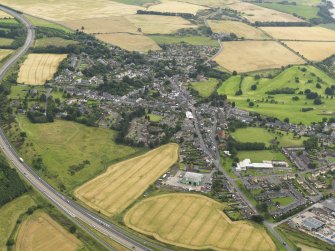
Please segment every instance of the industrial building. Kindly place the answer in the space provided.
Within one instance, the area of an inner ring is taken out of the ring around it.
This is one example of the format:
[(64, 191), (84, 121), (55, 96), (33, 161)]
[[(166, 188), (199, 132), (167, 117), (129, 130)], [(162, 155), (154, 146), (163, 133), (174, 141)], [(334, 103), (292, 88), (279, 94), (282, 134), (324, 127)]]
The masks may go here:
[(272, 169), (274, 167), (272, 163), (268, 161), (263, 161), (263, 163), (252, 163), (250, 159), (244, 159), (244, 160), (238, 163), (237, 164), (236, 171), (246, 171), (248, 167), (249, 168), (266, 169)]
[(182, 183), (188, 185), (196, 186), (200, 186), (202, 183), (203, 179), (203, 175), (198, 173), (188, 172), (187, 171), (180, 181)]
[(310, 231), (314, 231), (318, 230), (326, 224), (321, 221), (315, 218), (311, 217), (308, 218), (304, 219), (302, 222), (303, 227)]

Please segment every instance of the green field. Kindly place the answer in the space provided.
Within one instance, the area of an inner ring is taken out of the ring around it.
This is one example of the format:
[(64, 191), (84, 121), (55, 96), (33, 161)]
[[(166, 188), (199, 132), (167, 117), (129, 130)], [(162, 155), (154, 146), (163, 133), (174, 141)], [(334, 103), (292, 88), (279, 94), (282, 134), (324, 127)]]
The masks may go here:
[(4, 251), (7, 250), (6, 243), (14, 227), (19, 216), (23, 213), (27, 211), (27, 209), (35, 204), (31, 197), (28, 195), (24, 195), (8, 203), (1, 207), (0, 208), (0, 251)]
[(319, 26), (333, 30), (335, 30), (335, 23), (329, 23), (327, 24), (322, 24)]
[(307, 19), (318, 18), (318, 13), (319, 9), (318, 8), (314, 6), (300, 5), (290, 5), (274, 3), (258, 3), (257, 5), (267, 8), (272, 9), (286, 13), (291, 14), (295, 14), (299, 16), (300, 17)]
[(283, 207), (288, 205), (292, 203), (293, 201), (294, 203), (294, 199), (291, 197), (280, 197), (282, 198), (278, 198), (272, 199), (272, 202), (277, 203), (281, 204), (279, 205)]
[(277, 138), (277, 141), (279, 141), (281, 147), (294, 147), (301, 146), (303, 145), (303, 141), (306, 140), (306, 137), (294, 138), (294, 135), (291, 133), (287, 134), (286, 132), (277, 131), (273, 132), (263, 128), (249, 127), (247, 128), (242, 128), (237, 130), (231, 134), (235, 140), (239, 141), (240, 142), (251, 142), (264, 143), (268, 148), (271, 144), (271, 141)]
[(149, 118), (150, 121), (153, 122), (159, 122), (164, 118), (162, 116), (153, 114), (148, 114)]
[[(329, 116), (334, 116), (335, 112), (335, 103), (333, 99), (326, 97), (325, 92), (326, 87), (329, 87), (334, 84), (334, 80), (330, 77), (320, 70), (312, 66), (294, 66), (285, 70), (278, 75), (272, 78), (261, 78), (257, 80), (255, 77), (249, 76), (244, 77), (241, 85), (242, 95), (237, 96), (236, 93), (239, 89), (241, 76), (233, 76), (224, 82), (218, 90), (218, 94), (226, 94), (231, 102), (235, 102), (237, 107), (243, 109), (272, 117), (278, 118), (282, 120), (288, 117), (291, 123), (299, 123), (310, 124), (314, 122), (322, 121), (322, 118)], [(323, 104), (319, 105), (315, 105), (311, 99), (307, 99), (304, 94), (297, 94), (301, 91), (303, 92), (309, 88), (312, 92), (316, 92), (323, 97), (322, 100)], [(295, 89), (295, 94), (267, 94), (267, 92), (284, 88), (291, 88)], [(313, 110), (306, 112), (302, 112), (302, 108), (313, 108)], [(292, 100), (295, 95), (300, 99), (296, 101)], [(252, 91), (251, 86), (256, 85), (257, 89)], [(254, 106), (250, 108), (250, 102), (254, 102)], [(318, 82), (321, 88), (316, 87)]]
[(10, 46), (14, 41), (14, 39), (6, 38), (2, 38), (1, 36), (0, 41), (0, 47), (3, 46)]
[(287, 159), (282, 153), (278, 151), (266, 150), (259, 150), (255, 151), (239, 151), (237, 155), (240, 160), (249, 159), (253, 162), (260, 162), (260, 164), (263, 160), (267, 160), (269, 161), (274, 160), (278, 160), (287, 161)]
[(1, 23), (8, 24), (18, 24), (17, 20), (15, 19), (0, 19), (0, 25)]
[(42, 19), (33, 16), (27, 15), (25, 13), (25, 15), (34, 26), (44, 27), (49, 28), (58, 29), (69, 33), (73, 33), (74, 31), (70, 29), (59, 24), (55, 23)]
[(212, 39), (208, 37), (196, 36), (171, 36), (165, 35), (167, 36), (159, 35), (152, 35), (154, 36), (150, 36), (156, 43), (161, 44), (172, 44), (185, 43), (197, 46), (211, 46), (218, 47), (219, 45), (217, 41)]
[[(20, 116), (18, 118), (19, 126), (27, 135), (25, 147), (21, 147), (20, 152), (29, 164), (40, 155), (46, 167), (46, 171), (40, 171), (49, 182), (56, 187), (70, 191), (80, 185), (101, 173), (111, 164), (130, 157), (145, 152), (140, 148), (135, 148), (121, 145), (117, 145), (114, 141), (116, 134), (113, 130), (90, 127), (73, 122), (58, 120), (53, 123), (43, 124), (31, 124), (27, 118)], [(85, 161), (89, 161), (80, 170), (71, 175), (70, 168), (81, 164)], [(13, 126), (12, 133), (17, 135), (19, 132)]]
[(208, 97), (214, 92), (218, 85), (218, 81), (215, 79), (210, 79), (206, 81), (196, 82), (191, 84), (191, 87), (198, 92), (200, 96), (206, 98)]
[(37, 39), (34, 46), (37, 47), (43, 47), (52, 46), (61, 47), (65, 47), (72, 44), (76, 44), (78, 43), (77, 41), (62, 39), (64, 38), (54, 37), (44, 37), (46, 38)]

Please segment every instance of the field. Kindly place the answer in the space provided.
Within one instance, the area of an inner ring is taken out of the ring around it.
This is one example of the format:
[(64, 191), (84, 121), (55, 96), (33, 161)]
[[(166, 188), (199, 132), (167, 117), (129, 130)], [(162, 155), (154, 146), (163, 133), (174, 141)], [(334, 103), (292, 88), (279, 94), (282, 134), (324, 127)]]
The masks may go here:
[(239, 151), (237, 155), (240, 160), (249, 159), (253, 162), (261, 162), (265, 160), (272, 161), (270, 160), (275, 160), (288, 161), (286, 157), (280, 152), (279, 151), (263, 150), (259, 150), (255, 151)]
[(2, 38), (1, 36), (0, 41), (0, 47), (3, 46), (10, 46), (14, 41), (14, 39), (6, 38)]
[(215, 79), (209, 79), (208, 81), (204, 81), (193, 83), (191, 85), (192, 88), (198, 92), (201, 97), (208, 97), (214, 92), (218, 85), (218, 81)]
[(50, 28), (54, 29), (58, 29), (68, 33), (73, 33), (73, 30), (72, 30), (57, 23), (49, 21), (39, 18), (25, 14), (24, 16), (35, 26), (42, 27)]
[(148, 114), (149, 118), (150, 121), (153, 122), (157, 122), (157, 123), (161, 121), (163, 118), (162, 116), (153, 114)]
[(29, 54), (27, 58), (22, 65), (20, 69), (17, 82), (20, 83), (32, 85), (43, 85), (48, 80), (52, 79), (57, 70), (59, 65), (67, 56), (66, 54)]
[(276, 131), (276, 133), (270, 132), (264, 128), (248, 127), (249, 128), (244, 128), (238, 129), (234, 132), (232, 134), (233, 138), (238, 141), (241, 142), (251, 142), (264, 143), (268, 148), (271, 144), (271, 141), (276, 138), (280, 142), (280, 146), (283, 147), (292, 147), (303, 146), (303, 141), (307, 139), (303, 137), (298, 139), (299, 138), (294, 138), (294, 135), (290, 133), (286, 135), (286, 132), (281, 132), (285, 135), (278, 134), (280, 133), (280, 131)]
[(207, 7), (222, 7), (223, 5), (227, 5), (233, 3), (240, 2), (237, 0), (205, 0), (207, 1), (199, 0), (182, 0), (182, 2), (184, 2), (199, 5)]
[(305, 61), (283, 46), (278, 43), (274, 41), (235, 41), (233, 42), (223, 42), (223, 51), (216, 57), (214, 59), (218, 64), (229, 71), (246, 72), (256, 71), (274, 68), (279, 68), (282, 66), (293, 64), (301, 64), (305, 63)]
[(229, 5), (229, 9), (230, 8), (239, 12), (244, 13), (241, 15), (251, 22), (258, 22), (256, 21), (263, 22), (299, 22), (304, 21), (292, 15), (274, 10), (273, 10), (252, 4), (250, 3), (241, 2)]
[(24, 195), (20, 197), (4, 205), (4, 206), (0, 207), (0, 216), (1, 214), (0, 221), (0, 251), (4, 251), (7, 250), (6, 243), (6, 242), (10, 235), (15, 225), (18, 218), (22, 213), (26, 212), (28, 208), (34, 205), (34, 202), (29, 195)]
[(2, 11), (0, 11), (0, 19), (9, 19), (7, 18), (11, 19), (14, 17), (6, 12)]
[(75, 236), (68, 232), (61, 226), (50, 217), (46, 214), (41, 212), (36, 212), (25, 221), (23, 223), (20, 227), (17, 238), (15, 248), (16, 251), (46, 251), (44, 250), (53, 251), (60, 250), (75, 251), (82, 247), (82, 243)]
[(273, 199), (272, 198), (272, 202), (276, 202), (280, 204), (280, 206), (286, 206), (292, 203), (293, 201), (294, 203), (294, 199), (291, 197), (282, 197)]
[(335, 54), (335, 42), (312, 42), (290, 41), (286, 41), (285, 44), (292, 49), (297, 52), (304, 56), (307, 59), (311, 61), (321, 61), (331, 56), (331, 55)]
[(198, 5), (183, 2), (173, 1), (162, 1), (162, 3), (150, 6), (148, 9), (150, 11), (166, 12), (179, 13), (188, 13), (193, 14), (195, 15), (199, 10), (203, 10), (208, 8)]
[(0, 49), (0, 61), (7, 57), (8, 56), (14, 51), (12, 50), (4, 49)]
[(172, 16), (150, 15), (130, 15), (125, 18), (130, 21), (135, 27), (140, 29), (145, 34), (169, 34), (174, 33), (181, 29), (197, 28), (197, 26), (192, 24), (187, 20), (182, 18), (183, 17)]
[[(263, 77), (258, 80), (251, 76), (244, 78), (242, 82), (242, 95), (236, 96), (236, 92), (239, 88), (241, 76), (234, 76), (225, 81), (217, 92), (221, 94), (226, 94), (231, 102), (235, 102), (237, 107), (272, 117), (276, 117), (282, 120), (288, 117), (291, 123), (298, 123), (310, 124), (313, 122), (320, 122), (328, 113), (328, 116), (335, 112), (335, 104), (332, 99), (322, 98), (323, 105), (314, 105), (313, 100), (306, 99), (305, 95), (298, 95), (298, 92), (307, 89), (324, 96), (325, 89), (333, 84), (335, 81), (323, 72), (312, 66), (295, 66), (285, 70), (271, 79)], [(296, 94), (282, 94), (272, 95), (272, 99), (266, 92), (284, 88), (292, 88), (296, 89)], [(312, 110), (307, 112), (302, 112), (302, 108), (312, 108)], [(254, 103), (253, 107), (249, 106), (248, 99)], [(253, 91), (251, 88), (252, 85), (256, 85), (257, 89)], [(315, 88), (318, 81), (322, 88)], [(292, 96), (298, 96), (298, 100), (293, 100)]]
[(168, 144), (155, 149), (141, 156), (124, 161), (111, 166), (106, 172), (90, 181), (86, 183), (82, 186), (75, 190), (75, 196), (91, 207), (97, 210), (100, 210), (107, 215), (111, 216), (121, 212), (129, 206), (133, 202), (153, 183), (173, 165), (178, 160), (178, 145), (174, 144)]
[(124, 33), (118, 33), (114, 34), (102, 34), (96, 35), (96, 37), (106, 43), (112, 44), (113, 45), (118, 46), (123, 49), (130, 51), (135, 51), (148, 52), (149, 50), (153, 50), (153, 51), (162, 49), (153, 41), (153, 40), (146, 36), (142, 35), (136, 35)]
[[(143, 152), (143, 149), (130, 147), (116, 144), (114, 140), (116, 132), (112, 130), (92, 127), (87, 127), (81, 124), (65, 121), (58, 120), (53, 123), (45, 124), (33, 124), (23, 117), (18, 117), (19, 125), (21, 129), (27, 133), (27, 142), (33, 143), (33, 147), (26, 148), (21, 152), (28, 163), (32, 162), (34, 156), (40, 155), (47, 167), (48, 173), (47, 179), (52, 185), (57, 186), (62, 183), (69, 190), (73, 189), (101, 173), (107, 166), (111, 164), (129, 157)], [(72, 175), (68, 172), (70, 167), (82, 163), (86, 160), (90, 162), (81, 170)]]
[(335, 41), (335, 31), (326, 28), (320, 27), (266, 27), (265, 27), (260, 28), (276, 39), (283, 40), (291, 40), (312, 41)]
[(221, 204), (207, 197), (199, 195), (178, 193), (180, 194), (168, 194), (149, 198), (142, 201), (129, 210), (126, 214), (124, 220), (127, 226), (135, 230), (144, 234), (153, 236), (158, 240), (166, 243), (191, 249), (203, 249), (247, 251), (276, 250), (275, 246), (271, 239), (263, 228), (246, 221), (232, 222), (222, 211), (224, 206)]
[(161, 44), (174, 44), (185, 43), (197, 46), (209, 46), (218, 47), (219, 45), (217, 41), (212, 39), (208, 37), (196, 36), (176, 36), (170, 35), (172, 36), (157, 35), (153, 35), (149, 37), (154, 40), (156, 43)]
[(296, 14), (300, 17), (307, 19), (318, 18), (318, 10), (319, 10), (316, 6), (300, 5), (300, 2), (296, 5), (292, 5), (275, 3), (258, 3), (259, 6), (279, 11), (290, 14)]
[(34, 46), (37, 47), (43, 47), (52, 46), (61, 47), (65, 47), (72, 44), (76, 44), (78, 43), (77, 41), (62, 39), (64, 38), (54, 37), (45, 37), (36, 40)]
[(210, 26), (210, 27), (214, 33), (223, 33), (228, 34), (232, 33), (236, 34), (239, 38), (252, 39), (260, 40), (265, 39), (269, 39), (269, 37), (263, 32), (259, 29), (253, 27), (242, 22), (225, 20), (226, 21), (209, 20), (208, 22)]

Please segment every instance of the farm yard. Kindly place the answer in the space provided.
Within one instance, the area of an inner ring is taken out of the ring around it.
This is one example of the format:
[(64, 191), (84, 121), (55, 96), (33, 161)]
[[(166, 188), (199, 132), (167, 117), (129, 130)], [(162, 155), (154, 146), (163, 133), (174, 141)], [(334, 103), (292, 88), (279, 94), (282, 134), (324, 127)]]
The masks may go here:
[(168, 12), (175, 13), (187, 13), (194, 14), (194, 15), (200, 10), (208, 9), (206, 7), (199, 5), (192, 4), (183, 2), (175, 1), (162, 1), (162, 3), (159, 3), (155, 5), (150, 6), (148, 9), (148, 11)]
[(20, 83), (32, 85), (43, 85), (46, 81), (51, 79), (56, 72), (61, 61), (65, 59), (68, 56), (65, 54), (29, 54), (27, 58), (22, 65), (20, 69), (17, 82)]
[(109, 216), (112, 216), (123, 211), (125, 209), (133, 202), (153, 183), (171, 167), (178, 159), (178, 144), (168, 144), (155, 149), (145, 154), (116, 164), (109, 167), (106, 172), (81, 186), (75, 190), (75, 196), (86, 204), (95, 209), (100, 211)]
[(72, 234), (68, 232), (60, 225), (51, 218), (51, 217), (44, 213), (40, 212), (36, 212), (31, 216), (29, 216), (25, 222), (21, 225), (19, 230), (15, 247), (15, 251), (40, 251), (51, 250), (49, 251), (62, 250), (75, 251), (82, 247), (83, 244)]
[(216, 57), (214, 59), (218, 64), (229, 71), (246, 72), (256, 71), (269, 69), (274, 68), (278, 68), (292, 64), (304, 64), (305, 61), (283, 46), (277, 42), (273, 41), (235, 41), (231, 42), (224, 42), (223, 44), (224, 50)]
[(277, 250), (271, 239), (263, 228), (246, 221), (242, 221), (232, 222), (222, 211), (225, 206), (211, 199), (201, 195), (189, 194), (179, 194), (167, 194), (146, 199), (137, 204), (126, 213), (124, 220), (127, 226), (141, 233), (155, 237), (157, 240), (174, 245), (192, 249), (237, 250), (257, 251), (266, 250)]
[(208, 20), (209, 25), (213, 32), (216, 33), (223, 33), (227, 34), (234, 33), (236, 34), (238, 38), (253, 39), (261, 40), (264, 39), (270, 39), (266, 34), (259, 29), (253, 27), (247, 24), (241, 22), (235, 21), (226, 20), (222, 21), (212, 20)]
[(292, 49), (302, 55), (307, 59), (311, 61), (321, 61), (329, 57), (334, 54), (335, 54), (335, 42), (312, 42), (306, 41), (308, 42), (298, 41), (285, 41), (285, 44)]

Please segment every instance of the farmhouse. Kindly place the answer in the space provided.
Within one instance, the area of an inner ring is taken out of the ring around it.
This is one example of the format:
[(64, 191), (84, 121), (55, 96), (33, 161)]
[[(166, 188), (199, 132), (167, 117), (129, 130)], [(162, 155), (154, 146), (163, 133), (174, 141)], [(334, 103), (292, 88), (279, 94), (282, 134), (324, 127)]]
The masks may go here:
[(273, 164), (271, 162), (267, 161), (263, 161), (263, 163), (251, 163), (251, 160), (249, 159), (244, 159), (244, 160), (238, 163), (237, 164), (236, 171), (246, 171), (247, 168), (267, 169), (271, 169), (273, 168)]
[(182, 179), (179, 181), (184, 184), (196, 186), (200, 186), (202, 183), (203, 179), (203, 175), (198, 173), (188, 172), (186, 172)]

